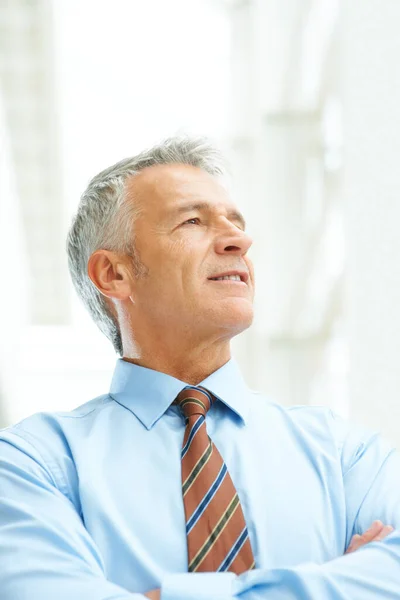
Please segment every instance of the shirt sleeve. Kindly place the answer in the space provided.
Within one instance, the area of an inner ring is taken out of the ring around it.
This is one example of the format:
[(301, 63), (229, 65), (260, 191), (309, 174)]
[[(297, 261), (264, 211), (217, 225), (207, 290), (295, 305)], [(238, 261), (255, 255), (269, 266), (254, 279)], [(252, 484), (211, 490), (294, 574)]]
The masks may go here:
[(396, 530), (382, 541), (371, 543), (350, 554), (339, 557), (322, 565), (309, 563), (286, 569), (275, 569), (244, 574), (236, 579), (233, 592), (242, 600), (270, 599), (277, 600), (321, 600), (375, 600), (381, 598), (400, 599), (400, 459), (397, 450), (378, 433), (351, 424), (332, 413), (332, 425), (339, 452), (342, 466), (347, 522), (347, 546), (355, 533), (362, 533), (369, 528), (373, 521), (379, 519), (386, 525), (392, 525)]
[[(200, 579), (193, 587), (190, 583), (190, 575), (180, 575), (167, 581), (166, 595), (162, 595), (162, 600), (202, 600), (208, 598), (248, 600), (337, 600), (375, 600), (380, 597), (400, 600), (400, 461), (398, 452), (378, 434), (359, 427), (352, 426), (332, 413), (332, 422), (342, 467), (347, 519), (347, 545), (354, 533), (363, 533), (375, 520), (380, 519), (383, 523), (394, 527), (395, 531), (382, 541), (369, 544), (350, 554), (339, 557), (324, 564), (305, 563), (292, 568), (257, 569), (236, 577), (230, 581), (223, 579), (227, 574), (209, 574), (202, 586)], [(219, 594), (215, 597), (211, 590), (214, 581)], [(182, 591), (186, 587), (186, 596)]]
[(17, 435), (6, 432), (1, 435), (0, 448), (0, 599), (5, 600), (25, 600), (29, 598), (44, 600), (145, 600), (145, 595), (132, 593), (106, 580), (100, 553), (85, 527), (74, 505), (57, 487), (51, 473), (35, 448), (27, 441)]

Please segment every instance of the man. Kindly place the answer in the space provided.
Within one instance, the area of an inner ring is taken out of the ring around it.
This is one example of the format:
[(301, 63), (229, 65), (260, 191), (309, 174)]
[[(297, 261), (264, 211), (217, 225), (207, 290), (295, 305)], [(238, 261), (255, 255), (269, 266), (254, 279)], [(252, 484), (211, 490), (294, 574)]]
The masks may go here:
[(248, 253), (252, 242), (245, 230), (244, 218), (229, 198), (219, 154), (203, 140), (173, 137), (162, 144), (102, 172), (89, 183), (68, 236), (69, 265), (75, 287), (97, 324), (112, 342), (119, 356), (109, 392), (68, 413), (34, 415), (0, 433), (0, 597), (4, 600), (41, 599), (125, 600), (144, 597), (165, 600), (292, 599), (343, 600), (347, 599), (400, 598), (400, 536), (400, 495), (398, 454), (378, 435), (348, 425), (325, 407), (283, 407), (248, 389), (230, 352), (230, 340), (251, 325), (253, 317), (254, 272)]

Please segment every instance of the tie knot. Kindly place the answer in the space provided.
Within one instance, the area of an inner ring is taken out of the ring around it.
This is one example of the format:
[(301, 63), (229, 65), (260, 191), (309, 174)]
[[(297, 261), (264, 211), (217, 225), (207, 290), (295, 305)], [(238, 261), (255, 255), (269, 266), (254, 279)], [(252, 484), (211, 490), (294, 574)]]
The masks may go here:
[(210, 392), (204, 388), (191, 386), (187, 386), (180, 392), (173, 403), (178, 405), (185, 418), (188, 418), (194, 415), (201, 415), (205, 417), (207, 412), (213, 403), (213, 398)]

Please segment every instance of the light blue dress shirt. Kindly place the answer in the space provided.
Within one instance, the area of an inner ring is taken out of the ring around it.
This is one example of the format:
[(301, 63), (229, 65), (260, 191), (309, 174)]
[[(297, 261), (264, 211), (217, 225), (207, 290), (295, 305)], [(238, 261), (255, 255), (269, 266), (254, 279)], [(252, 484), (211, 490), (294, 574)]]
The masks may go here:
[(247, 387), (233, 358), (201, 383), (219, 398), (207, 414), (207, 430), (225, 461), (240, 497), (256, 562), (256, 570), (237, 576), (232, 573), (188, 573), (184, 510), (181, 489), (181, 450), (185, 425), (177, 406), (169, 406), (186, 383), (165, 374), (118, 360), (109, 393), (93, 400), (71, 412), (34, 415), (0, 433), (0, 600), (125, 600), (143, 598), (142, 593), (161, 586), (163, 600), (305, 600), (370, 600), (380, 598), (400, 599), (400, 536), (396, 530), (382, 542), (372, 543), (351, 554), (342, 556), (353, 534), (363, 532), (378, 518), (400, 530), (400, 465), (398, 453), (376, 433), (350, 425), (325, 407), (298, 406), (284, 407), (269, 400)]

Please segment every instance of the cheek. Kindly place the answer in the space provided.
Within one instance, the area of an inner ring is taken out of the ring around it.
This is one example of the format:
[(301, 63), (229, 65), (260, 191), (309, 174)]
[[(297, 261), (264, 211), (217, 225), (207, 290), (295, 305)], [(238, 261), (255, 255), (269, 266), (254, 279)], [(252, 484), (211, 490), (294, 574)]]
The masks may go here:
[(194, 275), (196, 260), (199, 255), (199, 249), (198, 244), (194, 245), (191, 241), (184, 238), (181, 238), (176, 240), (171, 241), (166, 249), (165, 254), (166, 261), (170, 262), (171, 269), (176, 272), (180, 270), (184, 271), (188, 270), (190, 276), (191, 272)]
[(202, 271), (202, 263), (207, 251), (200, 245), (199, 240), (195, 240), (188, 236), (177, 236), (175, 239), (165, 238), (161, 240), (155, 252), (150, 250), (152, 257), (152, 263), (153, 269), (150, 269), (166, 287), (171, 287), (175, 286), (176, 294), (188, 290), (199, 283)]
[(158, 293), (162, 293), (171, 294), (169, 293), (179, 294), (180, 290), (186, 288), (187, 273), (190, 269), (188, 264), (188, 251), (187, 244), (181, 240), (169, 240), (157, 247), (157, 251), (152, 257), (152, 269), (150, 269), (153, 281), (153, 285), (158, 289)]
[(188, 251), (188, 247), (189, 245), (187, 241), (187, 240), (180, 238), (178, 239), (169, 241), (167, 245), (169, 249), (170, 254), (176, 256), (180, 256)]
[(178, 270), (178, 266), (186, 252), (184, 244), (179, 240), (164, 239), (159, 241), (157, 244), (148, 243), (146, 254), (149, 260), (149, 267), (152, 272), (159, 274), (176, 272)]

